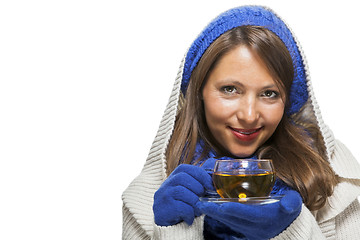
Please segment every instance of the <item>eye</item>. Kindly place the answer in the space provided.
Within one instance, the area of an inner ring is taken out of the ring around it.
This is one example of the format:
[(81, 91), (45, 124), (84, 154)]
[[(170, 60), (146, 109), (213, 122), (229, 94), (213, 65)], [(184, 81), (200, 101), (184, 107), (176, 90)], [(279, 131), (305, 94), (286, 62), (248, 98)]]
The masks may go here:
[(221, 87), (221, 91), (225, 93), (226, 94), (231, 94), (236, 92), (237, 91), (236, 87), (232, 86), (223, 86), (225, 87)]
[(274, 99), (278, 97), (279, 97), (279, 93), (277, 91), (271, 90), (267, 90), (263, 92), (262, 95), (264, 97)]

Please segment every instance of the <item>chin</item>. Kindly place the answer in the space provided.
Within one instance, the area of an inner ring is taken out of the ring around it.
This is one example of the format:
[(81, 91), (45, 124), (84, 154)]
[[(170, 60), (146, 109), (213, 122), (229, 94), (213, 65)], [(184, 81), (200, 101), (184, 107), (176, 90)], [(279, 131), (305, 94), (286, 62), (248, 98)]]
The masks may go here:
[(238, 158), (242, 158), (242, 159), (250, 157), (252, 157), (252, 155), (256, 152), (254, 151), (255, 152), (243, 153), (245, 152), (237, 153), (232, 153), (233, 157)]

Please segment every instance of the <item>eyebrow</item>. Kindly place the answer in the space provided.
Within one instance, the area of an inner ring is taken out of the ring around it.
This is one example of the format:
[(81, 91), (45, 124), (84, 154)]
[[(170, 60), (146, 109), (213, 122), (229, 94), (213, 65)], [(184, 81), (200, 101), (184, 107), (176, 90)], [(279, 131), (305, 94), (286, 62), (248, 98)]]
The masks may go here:
[(278, 89), (278, 86), (275, 84), (269, 84), (271, 85), (267, 85), (263, 87), (263, 89), (276, 88)]
[[(246, 86), (242, 83), (236, 80), (230, 79), (224, 79), (219, 83), (229, 85), (236, 85), (244, 87)], [(266, 85), (261, 88), (262, 89), (266, 89), (275, 88), (280, 90), (278, 86), (275, 84), (268, 84), (270, 85)]]

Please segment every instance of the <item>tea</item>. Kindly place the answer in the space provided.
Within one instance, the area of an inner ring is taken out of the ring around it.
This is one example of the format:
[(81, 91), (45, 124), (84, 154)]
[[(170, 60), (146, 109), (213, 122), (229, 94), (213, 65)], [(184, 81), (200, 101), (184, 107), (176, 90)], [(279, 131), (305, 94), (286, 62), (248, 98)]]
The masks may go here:
[(216, 189), (219, 195), (223, 198), (238, 198), (255, 197), (259, 197), (268, 196), (273, 188), (275, 179), (274, 172), (262, 171), (251, 171), (249, 174), (244, 171), (235, 171), (233, 172), (215, 172), (213, 175), (213, 181)]

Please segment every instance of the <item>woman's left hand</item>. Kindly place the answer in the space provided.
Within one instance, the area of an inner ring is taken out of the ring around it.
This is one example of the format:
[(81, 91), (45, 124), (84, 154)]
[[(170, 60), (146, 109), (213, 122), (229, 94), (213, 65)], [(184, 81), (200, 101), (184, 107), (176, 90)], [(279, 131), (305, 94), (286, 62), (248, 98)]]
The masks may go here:
[(288, 227), (297, 217), (300, 214), (302, 205), (302, 199), (299, 193), (293, 190), (288, 190), (283, 198), (278, 202), (265, 205), (250, 205), (233, 202), (229, 202), (220, 204), (208, 202), (198, 202), (197, 205), (198, 209), (204, 214), (225, 224), (233, 230), (242, 234), (249, 239), (268, 239), (276, 236)]

